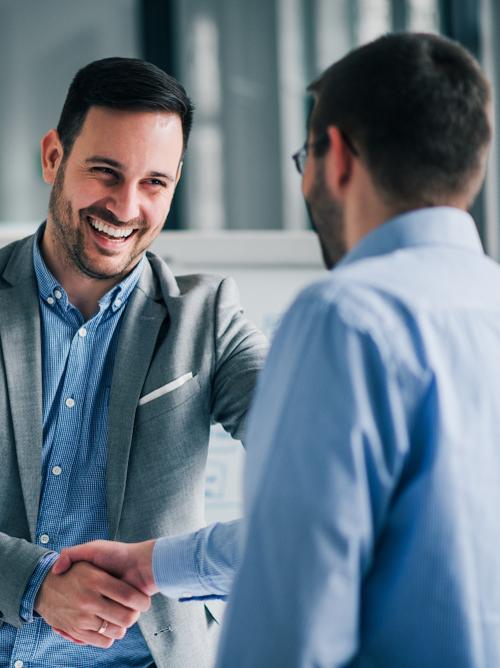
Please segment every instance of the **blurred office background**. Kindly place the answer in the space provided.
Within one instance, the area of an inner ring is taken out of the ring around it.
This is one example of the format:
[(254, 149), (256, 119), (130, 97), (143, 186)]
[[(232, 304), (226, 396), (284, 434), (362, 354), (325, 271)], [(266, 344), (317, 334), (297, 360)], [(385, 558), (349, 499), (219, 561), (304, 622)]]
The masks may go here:
[[(441, 32), (461, 41), (482, 61), (492, 79), (497, 80), (496, 35), (500, 33), (500, 4), (495, 0), (105, 0), (0, 0), (0, 147), (0, 221), (8, 223), (40, 221), (45, 215), (48, 191), (41, 178), (39, 164), (39, 137), (56, 123), (69, 82), (77, 69), (91, 60), (112, 55), (145, 57), (182, 79), (198, 110), (181, 186), (168, 223), (168, 229), (205, 230), (302, 230), (308, 227), (296, 172), (289, 157), (304, 140), (307, 107), (306, 84), (352, 47), (393, 29)], [(499, 257), (498, 222), (497, 152), (493, 152), (487, 186), (473, 212), (490, 255)]]
[[(309, 228), (300, 190), (300, 179), (290, 158), (304, 141), (308, 99), (304, 89), (321, 71), (351, 48), (390, 30), (415, 30), (441, 32), (460, 41), (481, 60), (494, 83), (499, 76), (496, 64), (500, 29), (500, 1), (494, 0), (133, 0), (0, 0), (0, 245), (34, 231), (45, 216), (49, 191), (42, 181), (39, 164), (39, 138), (57, 122), (70, 79), (79, 68), (92, 60), (113, 55), (143, 57), (166, 69), (184, 83), (198, 110), (181, 182), (164, 232), (155, 242), (153, 249), (168, 261), (175, 273), (212, 270), (235, 277), (246, 313), (270, 338), (286, 306), (304, 285), (324, 275), (317, 239)], [(241, 475), (244, 459), (241, 448), (219, 426), (213, 427), (206, 479), (207, 521), (232, 519), (241, 513)], [(491, 156), (487, 182), (473, 212), (488, 253), (499, 259), (499, 196), (496, 146)]]

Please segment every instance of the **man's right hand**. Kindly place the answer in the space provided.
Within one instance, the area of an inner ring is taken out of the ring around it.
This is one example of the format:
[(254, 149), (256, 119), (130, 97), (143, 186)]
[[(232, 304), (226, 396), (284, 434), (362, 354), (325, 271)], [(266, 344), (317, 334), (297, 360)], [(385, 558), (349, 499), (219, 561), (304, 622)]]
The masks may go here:
[[(133, 587), (91, 564), (80, 562), (72, 565), (70, 569), (62, 575), (55, 575), (50, 571), (39, 589), (34, 608), (39, 615), (57, 632), (70, 640), (103, 648), (110, 648), (115, 639), (123, 638), (128, 628), (136, 622), (141, 613), (150, 608), (150, 598)], [(104, 632), (98, 633), (98, 629), (102, 628), (103, 622), (107, 622), (107, 627)]]

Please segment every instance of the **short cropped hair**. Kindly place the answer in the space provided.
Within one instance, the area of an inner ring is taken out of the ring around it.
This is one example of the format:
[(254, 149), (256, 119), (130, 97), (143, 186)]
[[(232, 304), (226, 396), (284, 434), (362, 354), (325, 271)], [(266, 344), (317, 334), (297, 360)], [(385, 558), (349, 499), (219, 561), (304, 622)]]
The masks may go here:
[(78, 71), (70, 85), (57, 127), (58, 134), (67, 158), (82, 127), (89, 109), (96, 106), (119, 110), (142, 111), (159, 111), (178, 115), (182, 125), (184, 151), (186, 150), (192, 123), (194, 107), (184, 88), (177, 80), (154, 65), (139, 59), (114, 57), (94, 61)]
[[(491, 137), (488, 108), (491, 95), (489, 85), (475, 59), (459, 44), (441, 36), (415, 33), (396, 33), (386, 35), (352, 51), (325, 71), (308, 89), (317, 98), (309, 123), (316, 137), (326, 132), (327, 127), (336, 126), (346, 134), (365, 160), (374, 182), (391, 200), (429, 205), (439, 203), (444, 197), (465, 192), (480, 173)], [(318, 146), (316, 155), (322, 155), (326, 150), (324, 143)]]

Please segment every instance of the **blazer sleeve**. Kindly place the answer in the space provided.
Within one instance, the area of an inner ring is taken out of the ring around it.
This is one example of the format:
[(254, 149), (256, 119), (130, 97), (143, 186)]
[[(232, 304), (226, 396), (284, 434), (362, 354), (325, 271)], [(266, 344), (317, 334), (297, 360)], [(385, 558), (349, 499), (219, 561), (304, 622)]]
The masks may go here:
[(0, 532), (0, 625), (5, 622), (19, 628), (23, 622), (20, 616), (21, 604), (26, 588), (37, 565), (44, 555), (50, 553), (51, 551), (33, 544), (23, 539), (10, 536)]
[(262, 367), (268, 350), (267, 338), (244, 316), (240, 302), (238, 290), (233, 279), (225, 278), (220, 283), (215, 302), (214, 334), (215, 364), (212, 388), (212, 397), (211, 412), (213, 420), (220, 423), (236, 439), (243, 440), (245, 418), (250, 405), (258, 374)]

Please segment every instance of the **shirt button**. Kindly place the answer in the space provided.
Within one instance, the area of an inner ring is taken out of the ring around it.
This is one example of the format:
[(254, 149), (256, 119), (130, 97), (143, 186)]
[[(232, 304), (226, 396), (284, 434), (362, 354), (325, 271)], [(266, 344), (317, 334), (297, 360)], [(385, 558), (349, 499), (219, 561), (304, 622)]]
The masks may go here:
[(62, 468), (59, 466), (57, 465), (53, 467), (52, 470), (53, 475), (58, 476), (62, 473)]
[(62, 298), (62, 293), (59, 289), (55, 289), (57, 290), (54, 290), (54, 295), (58, 300)]
[(45, 544), (49, 543), (50, 539), (48, 535), (46, 534), (42, 534), (40, 537), (40, 542), (43, 544)]
[(75, 400), (72, 398), (70, 397), (65, 400), (65, 405), (69, 408), (73, 408), (75, 404)]
[(55, 302), (54, 298), (50, 296), (47, 298), (47, 302), (49, 305), (53, 305)]
[(122, 303), (122, 300), (120, 298), (116, 298), (114, 302), (114, 306), (116, 309), (120, 307)]
[(22, 660), (16, 660), (14, 663), (14, 668), (23, 668), (24, 664)]
[(87, 331), (86, 328), (82, 327), (78, 330), (79, 337), (83, 338), (87, 335)]

